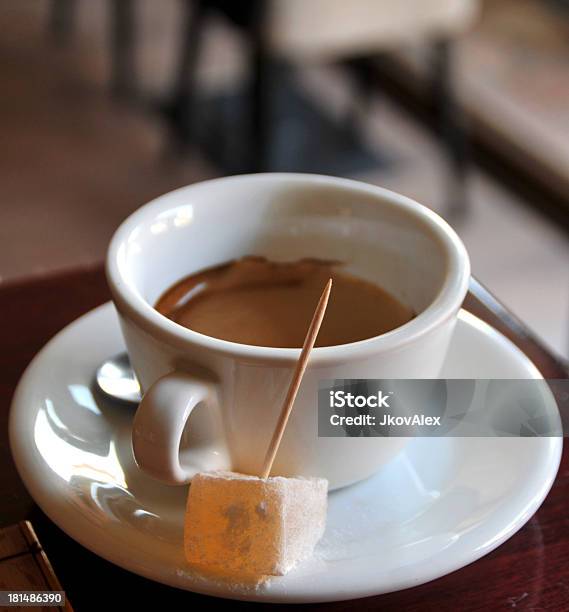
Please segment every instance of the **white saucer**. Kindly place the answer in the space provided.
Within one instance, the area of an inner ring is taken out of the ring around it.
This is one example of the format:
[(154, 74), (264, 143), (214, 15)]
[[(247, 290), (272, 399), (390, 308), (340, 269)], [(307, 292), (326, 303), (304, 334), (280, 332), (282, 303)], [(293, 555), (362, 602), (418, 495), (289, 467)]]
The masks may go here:
[[(31, 495), (50, 518), (78, 542), (103, 557), (127, 569), (157, 581), (191, 591), (230, 598), (278, 602), (311, 602), (341, 600), (378, 594), (418, 585), (463, 567), (496, 548), (526, 523), (542, 502), (555, 478), (562, 450), (562, 438), (420, 438), (413, 440), (402, 454), (371, 479), (331, 494), (327, 530), (314, 558), (287, 575), (256, 589), (217, 583), (195, 575), (184, 563), (182, 547), (182, 524), (187, 488), (162, 485), (144, 476), (133, 463), (130, 441), (132, 410), (106, 402), (92, 392), (93, 375), (100, 361), (125, 349), (113, 307), (109, 303), (85, 315), (58, 334), (35, 358), (20, 382), (11, 411), (10, 438), (17, 467)], [(540, 375), (528, 359), (504, 337), (468, 313), (462, 312), (443, 374), (446, 378), (536, 378)]]

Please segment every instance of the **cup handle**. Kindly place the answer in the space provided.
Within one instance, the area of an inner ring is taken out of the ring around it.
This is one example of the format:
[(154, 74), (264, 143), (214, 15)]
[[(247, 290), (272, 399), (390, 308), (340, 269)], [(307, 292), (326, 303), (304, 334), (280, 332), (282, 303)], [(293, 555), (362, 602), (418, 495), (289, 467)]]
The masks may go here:
[[(197, 472), (218, 469), (230, 469), (229, 455), (224, 443), (217, 395), (213, 385), (197, 380), (189, 375), (181, 372), (173, 372), (159, 379), (146, 391), (134, 417), (132, 436), (133, 453), (139, 468), (154, 478), (170, 484), (187, 484)], [(180, 459), (181, 445), (187, 422), (194, 409), (200, 404), (204, 404), (202, 409), (208, 411), (209, 435), (193, 447), (189, 446), (186, 450), (190, 456), (191, 467), (182, 465)]]

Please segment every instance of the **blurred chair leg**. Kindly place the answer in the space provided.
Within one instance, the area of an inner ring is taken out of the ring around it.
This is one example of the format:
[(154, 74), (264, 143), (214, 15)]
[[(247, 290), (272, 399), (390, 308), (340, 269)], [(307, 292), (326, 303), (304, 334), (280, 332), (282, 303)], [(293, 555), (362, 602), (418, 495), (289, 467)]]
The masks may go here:
[(374, 63), (375, 58), (359, 57), (358, 58), (346, 61), (344, 64), (347, 68), (354, 79), (354, 95), (353, 104), (350, 106), (347, 121), (348, 126), (355, 132), (362, 131), (362, 120), (368, 116), (374, 96), (378, 93), (379, 86)]
[(76, 0), (52, 0), (51, 5), (51, 9), (49, 17), (49, 29), (57, 45), (63, 45), (70, 41), (73, 27), (74, 14), (76, 7)]
[(134, 8), (134, 0), (111, 0), (110, 12), (111, 50), (111, 89), (114, 95), (121, 98), (131, 98), (136, 92), (134, 41), (135, 37)]
[(196, 86), (196, 76), (202, 39), (205, 11), (205, 3), (201, 0), (185, 0), (183, 3), (184, 11), (179, 59), (172, 91), (163, 111), (170, 126), (177, 146), (182, 146), (191, 141), (194, 133)]
[(268, 85), (267, 81), (269, 65), (266, 53), (262, 46), (254, 43), (252, 58), (252, 66), (253, 70), (251, 86), (250, 115), (249, 123), (251, 128), (251, 156), (250, 160), (252, 172), (259, 172), (268, 171), (270, 164), (269, 160), (268, 123)]
[(252, 9), (250, 29), (251, 57), (251, 75), (249, 113), (248, 124), (250, 128), (250, 166), (252, 172), (262, 172), (270, 169), (270, 132), (269, 128), (270, 98), (270, 56), (265, 42), (264, 23), (264, 4), (258, 1)]
[(450, 175), (448, 180), (447, 203), (448, 215), (457, 217), (464, 216), (468, 213), (469, 206), (467, 190), (467, 178), (470, 165), (470, 159), (468, 141), (465, 122), (461, 107), (457, 100), (454, 86), (452, 60), (453, 48), (451, 40), (439, 40), (434, 43), (432, 48), (433, 56), (431, 79), (432, 100), (441, 139), (449, 161)]

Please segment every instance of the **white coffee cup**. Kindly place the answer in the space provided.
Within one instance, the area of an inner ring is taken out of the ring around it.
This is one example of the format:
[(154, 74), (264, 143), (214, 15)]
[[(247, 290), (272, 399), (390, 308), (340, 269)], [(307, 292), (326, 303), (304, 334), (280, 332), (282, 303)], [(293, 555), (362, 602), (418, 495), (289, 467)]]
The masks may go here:
[(107, 256), (107, 276), (131, 361), (145, 394), (133, 423), (133, 449), (139, 468), (156, 478), (174, 484), (187, 483), (198, 470), (225, 469), (258, 474), (300, 349), (249, 346), (209, 337), (178, 325), (157, 312), (152, 306), (165, 290), (188, 274), (247, 255), (261, 255), (275, 261), (313, 257), (343, 261), (343, 269), (380, 285), (419, 314), (408, 323), (380, 336), (344, 345), (314, 349), (273, 468), (273, 474), (326, 477), (333, 489), (368, 477), (400, 451), (404, 438), (319, 438), (317, 430), (317, 394), (320, 380), (359, 378), (436, 378), (440, 373), (459, 310), (467, 290), (470, 268), (466, 249), (451, 227), (431, 210), (403, 196), (372, 185), (332, 177), (300, 174), (257, 174), (217, 179), (178, 189), (143, 206), (123, 222), (112, 239)]

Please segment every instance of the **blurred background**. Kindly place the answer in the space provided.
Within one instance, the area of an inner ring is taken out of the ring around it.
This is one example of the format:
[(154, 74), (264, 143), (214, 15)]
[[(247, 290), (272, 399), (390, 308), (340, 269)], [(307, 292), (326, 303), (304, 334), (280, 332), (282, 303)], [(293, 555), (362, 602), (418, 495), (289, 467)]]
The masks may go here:
[(569, 1), (559, 0), (225, 0), (2, 0), (0, 11), (1, 146), (0, 181), (0, 283), (12, 283), (26, 277), (101, 263), (112, 230), (133, 210), (157, 195), (188, 183), (226, 174), (271, 170), (317, 172), (356, 178), (387, 187), (421, 201), (443, 215), (459, 232), (471, 254), (474, 274), (558, 353), (569, 356)]

